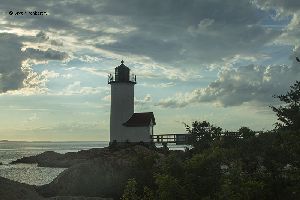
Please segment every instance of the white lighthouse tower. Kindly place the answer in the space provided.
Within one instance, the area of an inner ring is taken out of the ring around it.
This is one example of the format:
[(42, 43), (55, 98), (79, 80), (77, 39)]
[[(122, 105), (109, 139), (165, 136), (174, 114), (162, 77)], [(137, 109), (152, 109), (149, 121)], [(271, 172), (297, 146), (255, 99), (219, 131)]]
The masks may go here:
[(110, 125), (110, 143), (115, 142), (119, 143), (128, 142), (150, 142), (151, 140), (150, 134), (153, 134), (153, 127), (155, 124), (155, 120), (154, 116), (152, 112), (142, 113), (134, 113), (134, 86), (136, 83), (136, 76), (130, 73), (130, 69), (124, 65), (124, 61), (122, 60), (120, 65), (115, 68), (115, 74), (114, 76), (110, 74), (108, 78), (108, 82), (111, 86), (111, 102)]

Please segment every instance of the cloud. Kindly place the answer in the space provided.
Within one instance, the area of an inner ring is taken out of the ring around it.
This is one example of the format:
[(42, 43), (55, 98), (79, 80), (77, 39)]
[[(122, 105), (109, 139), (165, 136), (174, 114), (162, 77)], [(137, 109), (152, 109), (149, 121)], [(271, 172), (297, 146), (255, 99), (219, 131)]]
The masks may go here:
[(45, 70), (40, 73), (35, 72), (30, 68), (26, 68), (27, 73), (27, 77), (23, 80), (23, 87), (16, 90), (9, 90), (2, 94), (3, 95), (18, 95), (25, 96), (41, 94), (49, 94), (49, 90), (47, 87), (47, 82), (51, 79), (57, 78), (61, 76), (60, 74), (54, 71)]
[[(53, 76), (58, 75), (51, 71), (45, 70), (41, 74), (36, 72), (31, 67), (36, 64), (48, 62), (50, 60), (64, 60), (68, 58), (68, 54), (67, 53), (51, 49), (43, 50), (35, 48), (24, 48), (24, 43), (28, 42), (33, 42), (35, 37), (27, 36), (19, 36), (14, 34), (4, 33), (0, 33), (0, 44), (1, 42), (0, 51), (0, 93), (4, 93), (10, 91), (14, 91), (24, 89), (20, 92), (16, 92), (19, 94), (30, 91), (30, 95), (34, 91), (44, 91), (36, 87), (45, 86), (46, 81)], [(44, 41), (48, 38), (44, 32), (39, 32), (36, 37), (40, 38)], [(15, 92), (10, 92), (11, 95)]]
[[(33, 8), (48, 11), (49, 15), (37, 18), (29, 17), (14, 17), (7, 15), (3, 16), (8, 26), (22, 25), (23, 29), (32, 30), (47, 30), (47, 34), (43, 31), (36, 34), (40, 38), (47, 39), (49, 34), (56, 34), (62, 37), (68, 37), (66, 48), (89, 48), (102, 53), (113, 53), (127, 57), (143, 57), (158, 63), (182, 68), (191, 67), (204, 67), (212, 63), (223, 63), (222, 59), (236, 55), (237, 53), (250, 56), (272, 41), (281, 34), (281, 30), (276, 30), (261, 26), (261, 20), (268, 16), (268, 11), (258, 10), (257, 5), (251, 1), (229, 0), (204, 1), (192, 0), (187, 1), (177, 0), (167, 1), (153, 0), (146, 0), (141, 3), (139, 0), (110, 0), (100, 1), (92, 0), (87, 2), (71, 1), (55, 2), (57, 1), (16, 3), (3, 3), (2, 10), (9, 10), (13, 4), (14, 9), (29, 10)], [(33, 53), (41, 54), (34, 51)]]
[(162, 99), (157, 103), (154, 105), (157, 106), (168, 108), (182, 108), (194, 103), (195, 103), (195, 101), (194, 99), (196, 95), (194, 93), (196, 92), (192, 91), (194, 92), (186, 93), (178, 93), (172, 97), (167, 97), (169, 98)]
[(58, 40), (50, 40), (50, 44), (56, 46), (63, 46), (63, 42)]
[(139, 99), (135, 98), (134, 100), (135, 110), (139, 112), (144, 112), (148, 110), (149, 110), (152, 105), (152, 96), (150, 94), (146, 94), (142, 99)]
[(69, 57), (67, 53), (51, 49), (51, 48), (46, 49), (48, 50), (43, 50), (31, 48), (26, 48), (25, 52), (24, 50), (25, 56), (26, 54), (28, 58), (39, 60), (65, 60)]
[(22, 46), (22, 42), (20, 38), (18, 36), (11, 34), (4, 33), (0, 33), (0, 56), (0, 93), (7, 92), (5, 91), (12, 90), (16, 90), (23, 87), (23, 80), (28, 76), (28, 72), (27, 72), (21, 68), (22, 64), (24, 60), (24, 55), (23, 55), (21, 50)]
[(98, 69), (93, 67), (83, 67), (79, 69), (85, 72), (87, 72), (94, 75), (103, 77), (107, 77), (110, 72), (109, 70)]
[(76, 81), (66, 87), (63, 91), (58, 93), (57, 95), (84, 95), (99, 94), (107, 89), (106, 87), (88, 87), (82, 86), (80, 81)]
[(269, 11), (274, 12), (275, 10), (275, 15), (272, 17), (276, 20), (283, 20), (290, 19), (288, 24), (283, 28), (283, 32), (282, 33), (275, 41), (277, 43), (286, 44), (298, 47), (300, 45), (300, 41), (299, 37), (300, 31), (299, 27), (300, 25), (300, 2), (296, 0), (280, 1), (282, 0), (256, 0), (255, 3), (259, 8), (265, 11)]
[(49, 41), (51, 45), (56, 46), (63, 46), (63, 42), (60, 40), (54, 39), (50, 39), (49, 35), (44, 31), (39, 31), (36, 35), (36, 37), (39, 43), (40, 42), (44, 42), (44, 43), (48, 41)]
[(142, 99), (136, 99), (135, 97), (135, 105), (140, 106), (142, 106), (146, 104), (151, 102), (152, 100), (152, 98), (150, 94), (148, 94)]
[(84, 55), (80, 57), (79, 56), (79, 60), (83, 62), (91, 63), (96, 62), (103, 60), (102, 58), (90, 56), (88, 55)]
[[(116, 36), (117, 41), (109, 44), (95, 44), (96, 47), (103, 48), (113, 52), (146, 56), (160, 63), (167, 63), (176, 66), (182, 66), (199, 67), (199, 60), (202, 65), (209, 63), (221, 61), (222, 58), (234, 55), (237, 51), (243, 54), (253, 54), (260, 48), (270, 42), (280, 34), (280, 30), (275, 30), (260, 26), (260, 22), (261, 18), (257, 15), (257, 8), (252, 4), (247, 1), (163, 1), (144, 1), (142, 4), (134, 0), (128, 1), (110, 1), (103, 4), (103, 12), (112, 15), (118, 16), (125, 21), (125, 24), (136, 27), (136, 30), (124, 35), (121, 34)], [(262, 12), (262, 16), (267, 14)]]
[(262, 9), (268, 10), (271, 9), (276, 9), (277, 11), (278, 12), (292, 12), (299, 11), (300, 9), (300, 2), (296, 0), (280, 1), (282, 0), (254, 0), (255, 4), (259, 6)]
[(60, 74), (54, 71), (44, 70), (43, 72), (42, 70), (41, 76), (42, 76), (46, 79), (53, 78), (57, 78), (61, 75)]
[[(4, 2), (1, 8), (4, 11), (13, 8), (27, 11), (33, 8), (37, 10), (47, 10), (49, 15), (37, 18), (28, 16), (20, 17), (7, 15), (3, 16), (5, 23), (1, 26), (11, 31), (15, 30), (19, 34), (30, 31), (35, 33), (35, 39), (44, 45), (42, 49), (40, 44), (26, 46), (22, 56), (39, 61), (57, 60), (59, 61), (67, 59), (74, 50), (78, 59), (83, 62), (89, 63), (100, 62), (104, 53), (105, 58), (127, 57), (146, 67), (137, 67), (137, 75), (154, 79), (165, 79), (185, 81), (190, 80), (193, 74), (193, 69), (223, 67), (229, 60), (240, 65), (239, 61), (257, 61), (262, 51), (279, 38), (284, 39), (284, 34), (288, 34), (287, 38), (297, 38), (298, 14), (298, 3), (294, 1), (282, 3), (278, 0), (259, 1), (221, 0), (212, 1), (152, 0), (146, 0), (142, 3), (137, 0), (110, 0), (100, 1), (92, 0), (88, 2), (72, 1), (55, 2), (50, 0), (46, 2), (41, 1), (37, 2), (31, 1), (26, 2), (10, 3)], [(264, 25), (265, 20), (269, 18), (271, 10), (275, 8), (278, 10), (282, 9), (294, 17), (287, 21), (291, 31), (270, 28)], [(15, 76), (25, 76), (9, 86), (16, 89), (24, 87), (23, 80), (27, 78), (29, 71), (19, 70)], [(90, 73), (106, 77), (107, 71), (89, 67), (83, 69)], [(101, 58), (91, 56), (87, 56), (86, 49), (90, 51), (99, 53)], [(20, 48), (25, 40), (18, 38)], [(14, 28), (22, 26), (21, 31)], [(3, 87), (2, 91), (10, 90)], [(200, 79), (196, 75), (193, 79)], [(65, 41), (63, 47), (61, 41)], [(156, 65), (152, 68), (147, 66)], [(30, 42), (34, 43), (32, 38)]]
[(66, 74), (62, 74), (61, 76), (66, 79), (70, 79), (74, 76), (72, 74), (68, 73)]
[(165, 88), (172, 87), (176, 85), (174, 82), (161, 83), (155, 84), (151, 84), (144, 82), (146, 83), (140, 83), (139, 85), (146, 87), (159, 88)]
[(49, 40), (49, 36), (47, 36), (47, 34), (43, 31), (41, 31), (37, 33), (36, 36), (37, 38), (43, 41), (45, 41)]
[(293, 58), (293, 62), (291, 66), (283, 65), (278, 65), (258, 66), (253, 64), (236, 68), (226, 68), (219, 72), (218, 79), (212, 82), (205, 88), (201, 88), (185, 93), (179, 93), (172, 97), (160, 100), (161, 101), (155, 105), (163, 107), (184, 107), (195, 103), (208, 102), (214, 103), (225, 107), (230, 106), (238, 106), (248, 102), (260, 103), (264, 105), (274, 103), (274, 98), (271, 96), (285, 93), (294, 82), (300, 78), (300, 70), (299, 63), (296, 62), (295, 55), (300, 54), (300, 50), (298, 47), (290, 58)]

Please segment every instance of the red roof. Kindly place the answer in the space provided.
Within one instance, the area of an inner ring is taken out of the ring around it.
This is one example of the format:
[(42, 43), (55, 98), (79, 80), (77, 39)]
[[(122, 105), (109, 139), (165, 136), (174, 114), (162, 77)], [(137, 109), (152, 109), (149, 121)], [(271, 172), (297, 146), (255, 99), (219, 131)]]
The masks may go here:
[(152, 121), (153, 125), (156, 125), (155, 120), (153, 112), (147, 112), (143, 113), (134, 113), (128, 121), (123, 124), (125, 126), (133, 127), (142, 126), (149, 126), (151, 121)]

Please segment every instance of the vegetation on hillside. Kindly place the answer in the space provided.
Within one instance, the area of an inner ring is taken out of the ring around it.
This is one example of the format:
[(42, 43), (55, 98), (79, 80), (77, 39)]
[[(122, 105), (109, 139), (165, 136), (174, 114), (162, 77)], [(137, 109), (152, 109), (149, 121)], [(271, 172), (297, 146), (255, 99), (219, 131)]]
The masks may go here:
[(284, 103), (278, 107), (270, 106), (277, 115), (279, 121), (276, 125), (275, 129), (271, 131), (255, 133), (255, 132), (246, 127), (241, 127), (238, 131), (233, 133), (224, 131), (219, 127), (212, 124), (206, 121), (201, 122), (197, 121), (193, 122), (190, 126), (186, 125), (187, 132), (190, 134), (189, 144), (194, 147), (183, 152), (177, 151), (169, 151), (166, 156), (162, 161), (156, 157), (142, 157), (136, 161), (136, 167), (145, 169), (143, 176), (136, 176), (129, 180), (125, 188), (122, 200), (140, 199), (149, 200), (177, 200), (185, 199), (194, 200), (203, 199), (207, 200), (212, 199), (245, 199), (249, 200), (254, 199), (300, 199), (300, 103), (300, 82), (297, 81), (286, 95), (275, 96)]

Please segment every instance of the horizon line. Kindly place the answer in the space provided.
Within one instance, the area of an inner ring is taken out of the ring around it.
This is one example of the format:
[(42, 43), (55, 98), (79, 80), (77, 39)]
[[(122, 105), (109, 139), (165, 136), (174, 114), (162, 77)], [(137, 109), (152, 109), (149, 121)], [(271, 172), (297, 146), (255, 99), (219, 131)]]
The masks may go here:
[(4, 140), (0, 140), (0, 144), (2, 142), (108, 142), (110, 141), (106, 141), (102, 140), (104, 141), (94, 140), (10, 140), (2, 139)]

